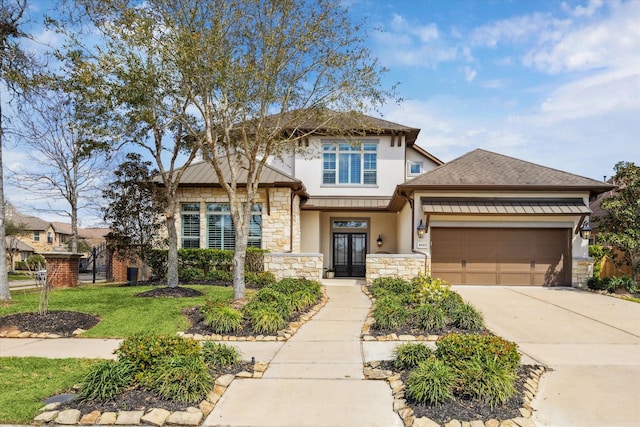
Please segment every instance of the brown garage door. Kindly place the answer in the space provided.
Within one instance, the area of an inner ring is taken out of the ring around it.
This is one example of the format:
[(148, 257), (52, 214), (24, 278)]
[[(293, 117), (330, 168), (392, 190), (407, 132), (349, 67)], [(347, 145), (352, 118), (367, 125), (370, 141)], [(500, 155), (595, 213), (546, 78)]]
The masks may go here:
[(567, 286), (571, 284), (570, 229), (525, 229), (475, 228), (431, 228), (432, 276), (441, 278), (453, 284), (491, 284), (512, 285)]

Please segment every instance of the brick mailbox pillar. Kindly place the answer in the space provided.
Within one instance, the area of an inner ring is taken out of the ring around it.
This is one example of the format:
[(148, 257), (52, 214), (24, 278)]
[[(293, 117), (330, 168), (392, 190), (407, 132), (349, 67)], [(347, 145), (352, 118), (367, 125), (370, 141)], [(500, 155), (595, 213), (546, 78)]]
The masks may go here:
[(47, 275), (47, 279), (50, 288), (54, 288), (77, 287), (78, 283), (79, 260), (82, 254), (76, 254), (69, 252), (50, 252), (48, 253), (42, 253), (46, 261)]

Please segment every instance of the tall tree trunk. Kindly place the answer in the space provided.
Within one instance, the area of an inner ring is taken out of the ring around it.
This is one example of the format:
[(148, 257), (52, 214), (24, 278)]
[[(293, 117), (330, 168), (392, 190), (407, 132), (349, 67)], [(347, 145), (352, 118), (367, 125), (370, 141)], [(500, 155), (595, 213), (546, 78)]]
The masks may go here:
[(11, 298), (7, 273), (6, 252), (5, 223), (5, 212), (4, 189), (2, 155), (2, 149), (4, 133), (2, 118), (2, 102), (0, 98), (0, 300), (10, 300)]
[(179, 283), (178, 276), (178, 242), (175, 218), (172, 210), (167, 216), (166, 223), (168, 235), (168, 244), (167, 275), (167, 286), (173, 288), (178, 287)]

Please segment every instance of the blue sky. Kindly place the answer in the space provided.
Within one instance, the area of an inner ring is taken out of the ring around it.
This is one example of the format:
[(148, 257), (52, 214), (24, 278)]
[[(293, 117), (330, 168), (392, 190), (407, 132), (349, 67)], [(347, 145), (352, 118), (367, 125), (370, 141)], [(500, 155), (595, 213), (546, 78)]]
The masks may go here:
[(640, 163), (640, 1), (515, 1), (413, 0), (395, 1), (373, 0), (351, 0), (353, 16), (366, 18), (370, 29), (369, 47), (390, 71), (384, 78), (388, 83), (399, 82), (399, 93), (406, 100), (399, 106), (391, 104), (382, 109), (386, 119), (423, 129), (417, 143), (444, 161), (449, 161), (476, 148), (482, 148), (596, 179), (612, 176), (614, 164), (622, 160)]
[[(399, 105), (390, 102), (381, 111), (385, 119), (421, 129), (418, 144), (446, 162), (478, 147), (599, 180), (612, 175), (614, 164), (623, 160), (640, 164), (640, 0), (631, 1), (437, 0), (344, 0), (355, 20), (366, 19), (368, 31), (367, 45), (389, 71), (383, 78), (388, 86), (399, 82), (398, 93), (405, 100)], [(16, 147), (7, 147), (3, 160), (11, 167), (25, 162), (25, 154)], [(47, 0), (31, 1), (34, 21), (54, 4)], [(7, 188), (7, 198), (28, 212), (30, 202)], [(39, 37), (56, 45), (56, 34), (35, 32)]]

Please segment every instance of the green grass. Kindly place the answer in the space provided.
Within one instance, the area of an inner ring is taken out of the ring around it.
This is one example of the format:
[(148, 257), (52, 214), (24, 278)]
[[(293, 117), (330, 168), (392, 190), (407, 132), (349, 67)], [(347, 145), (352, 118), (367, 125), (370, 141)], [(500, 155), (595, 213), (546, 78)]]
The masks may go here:
[(625, 299), (625, 300), (637, 303), (640, 303), (640, 298), (634, 297), (628, 297), (626, 296), (622, 298)]
[[(230, 300), (234, 294), (232, 288), (212, 286), (188, 286), (204, 293), (203, 297), (185, 298), (139, 298), (132, 295), (152, 289), (146, 286), (120, 287), (113, 285), (84, 285), (78, 288), (54, 290), (49, 295), (49, 311), (63, 310), (83, 312), (99, 316), (101, 320), (97, 325), (84, 333), (82, 337), (119, 338), (129, 337), (139, 332), (158, 333), (174, 333), (187, 329), (189, 325), (181, 312), (184, 308), (203, 305), (207, 299)], [(25, 290), (23, 291), (12, 291), (12, 302), (0, 304), (0, 316), (18, 312), (37, 312), (39, 294), (37, 290)]]
[(22, 281), (31, 280), (35, 281), (35, 277), (32, 275), (22, 274), (18, 273), (14, 274), (10, 273), (8, 275), (8, 280), (11, 281)]
[(30, 357), (26, 358), (11, 358), (0, 358), (0, 419), (0, 423), (12, 423), (29, 424), (44, 405), (41, 401), (53, 395), (70, 391), (73, 385), (80, 382), (90, 367), (95, 361), (87, 359), (51, 359)]

